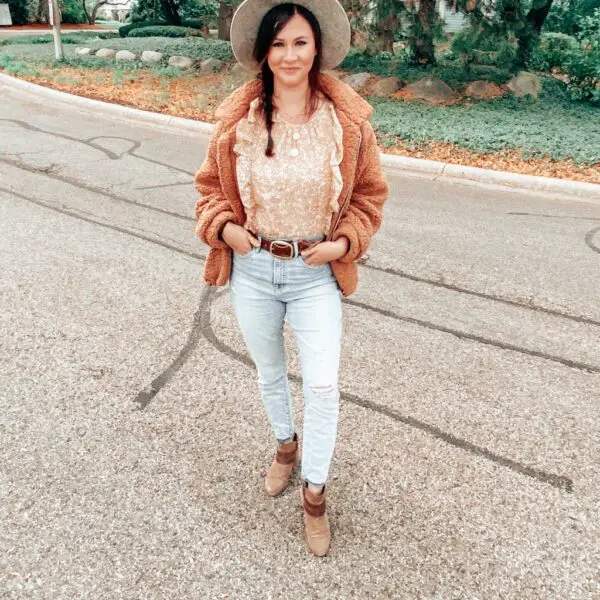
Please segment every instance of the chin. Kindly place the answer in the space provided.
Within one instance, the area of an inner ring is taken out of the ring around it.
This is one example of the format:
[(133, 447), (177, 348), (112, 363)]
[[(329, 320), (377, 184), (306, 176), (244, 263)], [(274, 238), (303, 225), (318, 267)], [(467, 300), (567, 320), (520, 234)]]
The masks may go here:
[(278, 79), (287, 85), (296, 85), (301, 83), (308, 78), (308, 73), (301, 71), (291, 73), (283, 71), (278, 72)]

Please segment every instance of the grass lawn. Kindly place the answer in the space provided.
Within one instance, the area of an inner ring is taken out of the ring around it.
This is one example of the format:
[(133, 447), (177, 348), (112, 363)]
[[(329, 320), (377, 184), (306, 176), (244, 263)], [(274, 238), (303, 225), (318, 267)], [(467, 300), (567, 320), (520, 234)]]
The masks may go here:
[[(550, 78), (543, 78), (540, 99), (518, 99), (511, 95), (493, 100), (474, 101), (466, 99), (450, 106), (434, 106), (421, 101), (368, 97), (375, 109), (373, 123), (384, 151), (457, 163), (600, 183), (600, 107), (574, 102), (565, 95), (562, 83)], [(226, 74), (202, 77), (193, 72), (182, 73), (165, 65), (150, 67), (137, 62), (132, 65), (115, 65), (114, 60), (75, 56), (79, 33), (74, 43), (64, 44), (66, 64), (55, 64), (52, 43), (11, 43), (0, 46), (0, 68), (17, 76), (79, 94), (191, 118), (214, 121), (213, 110), (232, 88)], [(229, 43), (197, 38), (125, 38), (101, 39), (87, 31), (84, 44), (93, 49), (104, 47), (129, 50), (139, 53), (146, 49), (162, 51), (165, 56), (184, 55), (200, 59), (213, 57), (232, 62)], [(464, 89), (468, 79), (459, 70), (443, 67), (436, 72), (457, 91)], [(391, 65), (397, 74), (401, 70), (412, 81), (426, 75), (422, 70)], [(343, 65), (353, 70), (362, 70), (366, 65), (354, 63)], [(389, 63), (380, 66), (381, 75), (389, 75)], [(497, 80), (502, 75), (492, 72), (488, 78)]]

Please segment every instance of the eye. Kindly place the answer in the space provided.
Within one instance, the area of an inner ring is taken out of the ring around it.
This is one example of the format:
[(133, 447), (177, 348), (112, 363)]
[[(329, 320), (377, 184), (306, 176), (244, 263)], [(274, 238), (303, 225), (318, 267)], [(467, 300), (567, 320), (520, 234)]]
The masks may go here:
[(302, 45), (302, 46), (307, 44), (307, 42), (302, 40), (301, 40), (297, 42), (297, 45)]
[(279, 47), (283, 46), (282, 42), (275, 42), (271, 45), (274, 47)]

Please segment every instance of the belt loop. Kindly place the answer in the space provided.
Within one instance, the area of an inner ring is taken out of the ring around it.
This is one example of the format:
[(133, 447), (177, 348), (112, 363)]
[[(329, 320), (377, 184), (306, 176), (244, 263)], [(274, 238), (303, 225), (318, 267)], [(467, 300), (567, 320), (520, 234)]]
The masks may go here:
[(257, 236), (259, 243), (258, 250), (257, 248), (257, 253), (260, 253), (262, 249), (262, 236), (259, 232), (257, 235)]
[(297, 240), (293, 240), (294, 252), (294, 257), (298, 257), (299, 255), (298, 241)]

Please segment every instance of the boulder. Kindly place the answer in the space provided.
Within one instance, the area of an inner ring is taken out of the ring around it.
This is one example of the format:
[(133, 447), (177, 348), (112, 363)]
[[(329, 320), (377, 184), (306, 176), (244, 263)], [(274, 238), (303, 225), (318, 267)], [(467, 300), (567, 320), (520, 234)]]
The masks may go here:
[(398, 77), (393, 76), (391, 77), (383, 78), (374, 83), (371, 87), (371, 94), (375, 96), (386, 96), (394, 94), (401, 86), (401, 83)]
[(74, 52), (78, 55), (90, 55), (91, 49), (86, 47), (82, 48), (77, 48)]
[(182, 69), (190, 68), (193, 64), (193, 59), (189, 57), (183, 56), (171, 56), (168, 61), (168, 65)]
[(253, 78), (255, 76), (239, 63), (235, 63), (223, 81), (223, 87), (224, 91), (232, 90)]
[(468, 96), (480, 99), (491, 99), (499, 97), (504, 94), (504, 90), (497, 84), (487, 81), (477, 81), (471, 82), (467, 88), (465, 94)]
[(368, 83), (372, 76), (370, 73), (362, 72), (364, 73), (358, 73), (352, 74), (348, 76), (344, 79), (344, 82), (357, 92), (361, 91)]
[(116, 55), (116, 51), (114, 49), (106, 48), (100, 48), (95, 54), (95, 56), (99, 57), (108, 58), (113, 57)]
[(127, 50), (121, 50), (116, 53), (115, 58), (118, 61), (131, 61), (136, 59), (136, 55), (133, 53)]
[(163, 53), (152, 51), (147, 50), (142, 52), (141, 57), (141, 61), (147, 63), (153, 63), (158, 62), (163, 58)]
[(441, 104), (455, 99), (455, 95), (452, 89), (443, 81), (433, 76), (428, 76), (424, 78), (406, 86), (405, 90), (409, 96), (435, 104)]
[(529, 95), (537, 99), (541, 90), (541, 84), (540, 79), (537, 75), (525, 71), (521, 71), (508, 82), (507, 86), (516, 96), (521, 97)]
[(221, 71), (223, 65), (223, 61), (214, 58), (210, 58), (203, 61), (200, 66), (200, 73), (215, 73)]

